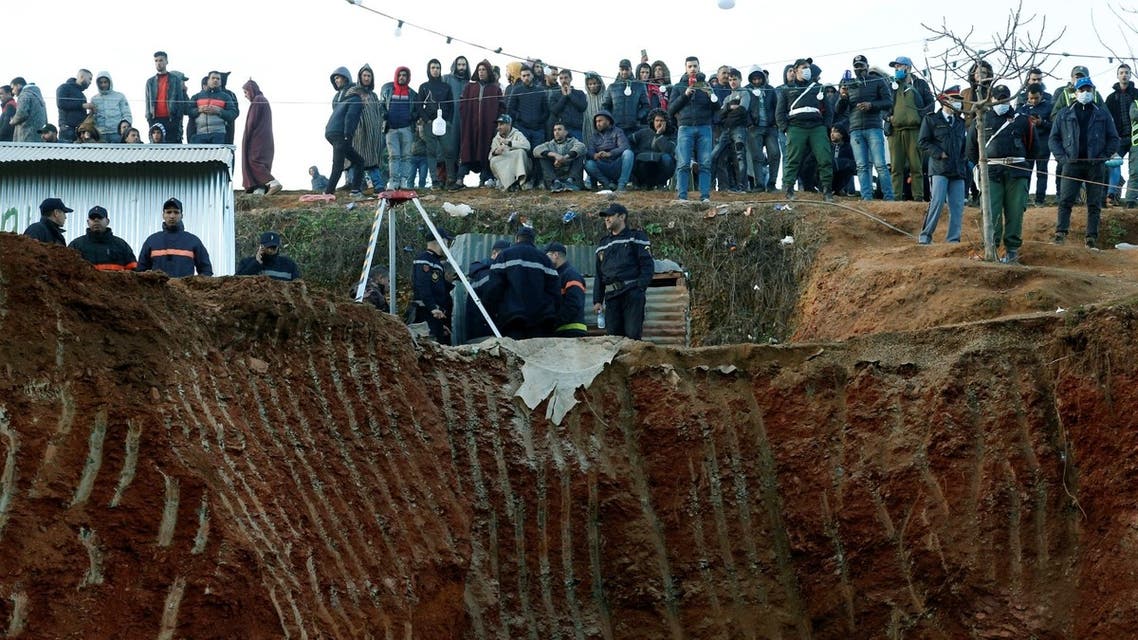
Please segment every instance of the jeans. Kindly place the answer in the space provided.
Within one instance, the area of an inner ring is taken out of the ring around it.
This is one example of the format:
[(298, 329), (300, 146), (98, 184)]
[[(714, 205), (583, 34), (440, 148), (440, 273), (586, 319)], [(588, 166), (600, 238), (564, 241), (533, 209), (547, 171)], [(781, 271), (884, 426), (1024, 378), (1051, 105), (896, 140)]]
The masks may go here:
[(592, 179), (604, 184), (611, 183), (615, 178), (618, 191), (625, 189), (629, 180), (634, 162), (634, 155), (631, 149), (626, 149), (619, 158), (612, 158), (600, 160), (589, 159), (585, 163), (585, 170)]
[(1045, 200), (1046, 191), (1048, 180), (1048, 163), (1051, 156), (1048, 154), (1041, 158), (1030, 159), (1029, 162), (1035, 174), (1036, 181), (1035, 200), (1036, 204), (1043, 204)]
[(754, 126), (748, 130), (748, 147), (755, 175), (756, 188), (764, 188), (769, 191), (774, 191), (782, 156), (782, 152), (779, 139), (779, 133), (775, 127), (764, 127)]
[(871, 168), (871, 164), (876, 171), (885, 201), (895, 200), (891, 179), (886, 162), (885, 151), (885, 140), (882, 128), (870, 128), (850, 131), (850, 140), (857, 167), (857, 173), (859, 189), (862, 200), (872, 200), (874, 191)]
[(687, 199), (691, 178), (691, 166), (693, 159), (693, 149), (695, 153), (695, 160), (699, 166), (699, 187), (701, 199), (710, 199), (710, 193), (713, 142), (711, 125), (681, 125), (678, 129), (677, 137), (676, 156), (677, 161), (676, 172), (677, 195), (680, 200)]
[(965, 197), (966, 181), (962, 178), (950, 178), (939, 175), (933, 175), (930, 180), (931, 196), (929, 207), (925, 217), (924, 224), (918, 240), (922, 245), (931, 243), (944, 205), (947, 199), (949, 210), (949, 223), (946, 238), (947, 242), (960, 242)]
[(554, 166), (554, 161), (546, 157), (539, 158), (542, 169), (542, 177), (548, 186), (553, 180), (572, 180), (574, 185), (580, 186), (584, 163), (584, 156), (578, 156), (567, 163), (563, 163), (560, 167)]
[(724, 190), (728, 187), (735, 189), (745, 189), (747, 185), (747, 127), (740, 126), (722, 129), (719, 139), (713, 150), (713, 165), (719, 165), (720, 161), (726, 158), (728, 181), (730, 185), (720, 184), (719, 190)]
[[(352, 146), (350, 139), (345, 139), (334, 134), (326, 135), (326, 139), (333, 147), (332, 167), (328, 180), (328, 185), (324, 193), (333, 194), (343, 172), (344, 161), (349, 159), (354, 167), (363, 165), (364, 161), (360, 155)], [(351, 191), (362, 191), (363, 171), (353, 171), (351, 179)]]
[(430, 176), (432, 181), (432, 186), (438, 186), (439, 183), (435, 182), (436, 178), (431, 170), (431, 166), (426, 156), (418, 155), (411, 157), (410, 162), (411, 169), (409, 186), (421, 189), (425, 189), (428, 176)]
[(191, 142), (193, 144), (225, 144), (225, 131), (220, 132), (210, 133), (198, 133), (193, 136)]
[(391, 180), (395, 188), (407, 188), (411, 186), (412, 173), (411, 160), (413, 137), (413, 130), (409, 126), (401, 128), (389, 130), (385, 136), (389, 159)]
[(1105, 175), (1105, 164), (1101, 161), (1091, 162), (1083, 161), (1067, 162), (1062, 169), (1063, 178), (1059, 200), (1056, 232), (1065, 235), (1069, 230), (1072, 208), (1085, 181), (1086, 191), (1087, 221), (1085, 237), (1097, 239), (1103, 199), (1103, 183)]
[(1022, 245), (1022, 225), (1027, 200), (1029, 177), (1016, 178), (1005, 177), (1001, 179), (990, 179), (988, 198), (992, 222), (992, 245), (997, 248), (1002, 243), (1007, 250), (1018, 250)]

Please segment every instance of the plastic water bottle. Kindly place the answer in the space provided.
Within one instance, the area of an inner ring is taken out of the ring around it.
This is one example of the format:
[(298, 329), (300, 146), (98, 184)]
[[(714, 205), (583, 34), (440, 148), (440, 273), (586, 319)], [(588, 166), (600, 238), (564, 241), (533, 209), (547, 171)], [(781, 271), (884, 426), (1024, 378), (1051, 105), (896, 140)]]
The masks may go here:
[(604, 308), (603, 305), (601, 309), (598, 313), (596, 319), (596, 325), (598, 329), (606, 329), (606, 324), (604, 312)]
[(432, 123), (432, 133), (436, 136), (443, 136), (446, 132), (447, 124), (443, 117), (441, 107), (437, 111), (436, 117)]

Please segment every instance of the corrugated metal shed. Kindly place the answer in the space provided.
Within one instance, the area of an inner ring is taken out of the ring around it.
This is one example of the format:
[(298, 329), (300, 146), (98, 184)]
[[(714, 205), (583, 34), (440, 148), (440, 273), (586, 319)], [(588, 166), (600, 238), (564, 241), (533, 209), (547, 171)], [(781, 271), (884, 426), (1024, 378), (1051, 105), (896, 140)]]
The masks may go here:
[(48, 197), (59, 197), (73, 210), (65, 227), (68, 242), (86, 232), (86, 213), (92, 206), (100, 205), (108, 209), (112, 231), (127, 241), (137, 253), (147, 236), (161, 229), (161, 205), (171, 196), (183, 201), (185, 229), (200, 237), (210, 254), (215, 275), (231, 275), (235, 270), (234, 196), (232, 178), (235, 148), (229, 145), (163, 145), (0, 143), (0, 231), (20, 233), (30, 224), (39, 220), (39, 202)]
[[(690, 293), (687, 287), (685, 274), (667, 267), (665, 262), (657, 260), (656, 272), (651, 287), (647, 290), (643, 339), (656, 344), (678, 346), (690, 346)], [(595, 266), (595, 245), (567, 245), (568, 259), (586, 278), (586, 296), (585, 319), (591, 335), (602, 335), (606, 332), (596, 328), (596, 316), (592, 308), (592, 294)], [(493, 244), (498, 240), (513, 241), (512, 235), (463, 234), (458, 236), (450, 249), (465, 271), (473, 261), (488, 258)], [(452, 330), (457, 341), (464, 339), (466, 293), (460, 282), (456, 283)]]

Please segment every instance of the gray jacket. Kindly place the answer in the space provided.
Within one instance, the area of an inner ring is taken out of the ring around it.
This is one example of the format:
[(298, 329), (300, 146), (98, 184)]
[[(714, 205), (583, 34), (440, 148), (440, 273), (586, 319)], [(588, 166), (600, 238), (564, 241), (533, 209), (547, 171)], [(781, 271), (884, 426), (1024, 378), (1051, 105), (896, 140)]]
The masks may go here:
[(18, 97), (16, 113), (9, 122), (14, 128), (13, 142), (40, 142), (39, 130), (48, 122), (47, 118), (46, 105), (39, 88), (32, 83), (22, 88)]
[(95, 122), (103, 142), (121, 142), (118, 131), (118, 124), (123, 120), (133, 122), (130, 106), (125, 96), (120, 92), (113, 90), (113, 82), (109, 73), (101, 70), (96, 76), (96, 86), (99, 78), (107, 78), (110, 87), (105, 91), (99, 90), (90, 100), (95, 107), (94, 114)]

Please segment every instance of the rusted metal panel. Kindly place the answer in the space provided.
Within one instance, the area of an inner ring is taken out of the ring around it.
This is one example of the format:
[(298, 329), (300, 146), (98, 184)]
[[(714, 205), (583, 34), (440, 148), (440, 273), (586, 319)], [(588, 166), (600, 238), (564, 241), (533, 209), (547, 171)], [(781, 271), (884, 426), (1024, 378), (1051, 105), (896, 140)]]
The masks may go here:
[[(125, 164), (113, 161), (39, 160), (8, 161), (0, 172), (0, 231), (20, 233), (31, 223), (39, 220), (39, 203), (47, 197), (59, 197), (73, 210), (65, 226), (68, 243), (85, 232), (87, 211), (96, 204), (108, 209), (111, 229), (137, 252), (148, 235), (161, 229), (161, 206), (168, 198), (175, 197), (183, 202), (185, 229), (200, 237), (209, 252), (215, 275), (231, 275), (235, 270), (234, 197), (230, 165), (216, 160), (218, 149), (232, 156), (233, 147), (210, 145), (210, 149), (181, 149), (186, 158), (198, 157), (194, 160)], [(50, 147), (122, 147), (135, 145), (36, 145)], [(8, 145), (0, 145), (1, 154)]]

